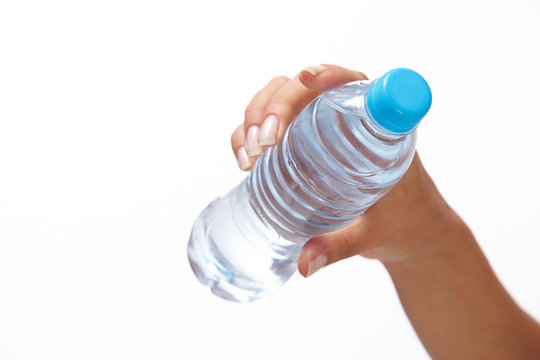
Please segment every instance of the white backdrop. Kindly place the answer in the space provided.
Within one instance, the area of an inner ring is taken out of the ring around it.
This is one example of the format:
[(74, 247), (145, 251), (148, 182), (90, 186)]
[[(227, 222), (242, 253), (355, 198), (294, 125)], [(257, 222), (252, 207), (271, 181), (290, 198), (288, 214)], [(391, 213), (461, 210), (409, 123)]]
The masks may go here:
[(540, 87), (540, 3), (536, 1), (280, 1), (40, 1), (0, 1), (0, 359), (417, 359), (428, 358), (407, 320), (388, 275), (379, 263), (356, 257), (330, 267), (305, 280), (297, 274), (279, 293), (243, 306), (216, 298), (192, 276), (185, 253), (192, 222), (210, 200), (225, 193), (246, 175), (238, 170), (229, 143), (229, 134), (242, 121), (243, 111), (252, 95), (276, 75), (293, 76), (308, 64), (333, 63), (360, 70), (374, 78), (394, 67), (408, 66), (423, 74), (433, 89), (434, 105), (419, 129), (419, 151), (426, 167), (447, 199), (469, 224), (504, 285), (526, 310), (540, 320), (540, 172), (538, 143)]

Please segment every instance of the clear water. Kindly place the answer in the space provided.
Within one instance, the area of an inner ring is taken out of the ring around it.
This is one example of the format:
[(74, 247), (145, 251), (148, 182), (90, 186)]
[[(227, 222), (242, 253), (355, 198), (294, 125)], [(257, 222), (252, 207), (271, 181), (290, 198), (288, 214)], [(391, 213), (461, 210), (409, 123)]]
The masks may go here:
[(188, 254), (193, 271), (202, 283), (209, 286), (215, 294), (228, 300), (244, 302), (261, 297), (281, 287), (295, 272), (299, 253), (306, 241), (315, 235), (336, 230), (350, 223), (387, 192), (405, 173), (413, 157), (416, 138), (415, 132), (404, 134), (389, 133), (371, 120), (365, 106), (365, 96), (370, 83), (360, 80), (326, 92), (306, 107), (287, 131), (282, 142), (266, 151), (258, 160), (249, 176), (225, 196), (214, 201), (202, 212), (194, 225), (188, 247)]

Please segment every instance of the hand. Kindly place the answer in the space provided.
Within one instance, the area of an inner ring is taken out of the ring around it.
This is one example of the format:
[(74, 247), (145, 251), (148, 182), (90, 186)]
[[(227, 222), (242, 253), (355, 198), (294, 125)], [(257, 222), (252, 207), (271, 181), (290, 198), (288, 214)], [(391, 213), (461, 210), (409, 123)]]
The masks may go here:
[[(412, 163), (406, 174), (391, 191), (370, 208), (352, 224), (341, 230), (315, 237), (306, 243), (299, 257), (298, 268), (302, 275), (309, 276), (322, 267), (346, 258), (357, 255), (378, 259), (384, 263), (411, 260), (420, 252), (432, 249), (440, 234), (452, 232), (452, 228), (465, 226), (458, 217), (450, 208), (439, 193), (423, 167), (416, 153)], [(276, 77), (254, 96), (245, 111), (245, 121), (234, 132), (231, 139), (233, 150), (237, 157), (238, 164), (242, 170), (249, 170), (266, 147), (274, 145), (281, 140), (286, 129), (304, 107), (325, 90), (347, 82), (368, 79), (363, 73), (331, 65), (317, 65), (305, 69), (292, 79), (285, 77)]]
[[(316, 236), (305, 244), (299, 257), (298, 268), (302, 275), (309, 276), (324, 266), (355, 255), (359, 255), (380, 260), (389, 272), (406, 313), (429, 354), (434, 358), (478, 359), (540, 358), (540, 325), (516, 304), (498, 280), (469, 229), (444, 200), (415, 154), (407, 173), (391, 190), (353, 223), (335, 232)], [(253, 98), (247, 109), (244, 123), (238, 127), (232, 136), (232, 146), (242, 169), (249, 170), (257, 157), (265, 148), (280, 141), (287, 127), (304, 107), (323, 91), (343, 83), (366, 78), (362, 73), (330, 65), (319, 65), (302, 70), (293, 80), (283, 77), (275, 78)]]

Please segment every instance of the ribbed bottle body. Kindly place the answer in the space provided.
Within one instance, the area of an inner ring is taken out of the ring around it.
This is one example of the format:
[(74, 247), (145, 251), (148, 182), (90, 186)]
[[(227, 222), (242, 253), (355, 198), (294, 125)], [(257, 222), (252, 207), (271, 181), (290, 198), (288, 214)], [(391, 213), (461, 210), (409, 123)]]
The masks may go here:
[[(299, 116), (287, 131), (281, 143), (265, 152), (257, 162), (247, 181), (252, 203), (265, 222), (285, 238), (300, 243), (315, 235), (336, 230), (350, 223), (387, 192), (405, 173), (412, 159), (416, 138), (416, 133), (394, 134), (380, 130), (370, 117), (362, 104), (369, 82), (356, 82), (326, 93), (312, 102)], [(351, 107), (351, 103), (357, 102), (357, 107)]]
[(365, 106), (365, 98), (370, 82), (354, 82), (324, 93), (303, 110), (287, 131), (282, 142), (264, 152), (257, 161), (248, 178), (222, 198), (218, 198), (207, 207), (195, 222), (188, 247), (190, 263), (199, 280), (210, 287), (215, 294), (229, 300), (248, 301), (258, 298), (281, 287), (295, 271), (298, 256), (305, 242), (315, 235), (336, 230), (350, 223), (387, 192), (405, 173), (413, 157), (416, 133), (396, 134), (384, 130), (372, 120)]

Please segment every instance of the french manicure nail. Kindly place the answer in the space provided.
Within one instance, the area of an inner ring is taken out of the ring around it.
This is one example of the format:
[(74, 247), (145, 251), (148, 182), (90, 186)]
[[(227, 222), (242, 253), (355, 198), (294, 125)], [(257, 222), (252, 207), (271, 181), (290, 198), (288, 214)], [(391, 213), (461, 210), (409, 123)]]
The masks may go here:
[(304, 69), (303, 70), (303, 71), (307, 71), (311, 73), (314, 76), (316, 76), (320, 74), (326, 70), (326, 69), (324, 66), (320, 65), (311, 65), (313, 66), (309, 66)]
[(259, 143), (259, 126), (255, 125), (252, 125), (248, 130), (247, 136), (246, 139), (246, 150), (248, 155), (252, 157), (255, 156), (260, 155), (262, 152), (262, 148)]
[(238, 166), (243, 170), (248, 170), (251, 166), (251, 162), (244, 146), (242, 146), (238, 149), (237, 154), (237, 158)]
[(325, 254), (320, 254), (311, 261), (308, 266), (308, 271), (306, 277), (308, 277), (312, 275), (319, 270), (325, 266), (327, 262), (327, 258)]
[(268, 146), (276, 144), (276, 139), (278, 127), (278, 120), (276, 115), (270, 114), (264, 121), (260, 131), (259, 145), (264, 146)]

